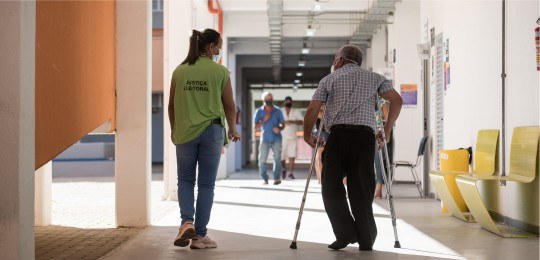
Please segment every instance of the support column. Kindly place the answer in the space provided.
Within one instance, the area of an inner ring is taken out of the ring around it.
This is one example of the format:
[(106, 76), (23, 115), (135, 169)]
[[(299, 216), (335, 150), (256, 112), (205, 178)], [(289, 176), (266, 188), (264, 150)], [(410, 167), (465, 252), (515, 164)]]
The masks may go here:
[(35, 44), (36, 22), (36, 2), (31, 0), (22, 0), (18, 1), (0, 1), (0, 72), (0, 194), (0, 254), (2, 259), (35, 259), (34, 224), (34, 210), (35, 114), (34, 100), (35, 92)]
[[(218, 172), (217, 179), (222, 179), (227, 177), (236, 171), (236, 155), (237, 151), (238, 143), (230, 143), (227, 149), (224, 149), (224, 154), (221, 159), (220, 164), (224, 164), (225, 171)], [(223, 58), (222, 59), (222, 64), (227, 67), (229, 71), (229, 75), (232, 87), (234, 101), (237, 107), (236, 98), (236, 89), (233, 78), (233, 73), (234, 65), (230, 67), (231, 63), (235, 65), (235, 59), (230, 60), (229, 53), (228, 38), (224, 35), (222, 35), (223, 44), (222, 45)], [(237, 125), (228, 126), (236, 129)]]
[(164, 0), (164, 60), (163, 73), (164, 81), (164, 113), (164, 191), (163, 198), (169, 200), (177, 200), (177, 179), (176, 150), (174, 144), (172, 144), (170, 126), (168, 115), (168, 109), (170, 89), (172, 74), (175, 69), (186, 57), (189, 49), (189, 39), (191, 31), (193, 29), (193, 2), (190, 0), (182, 1)]
[(52, 195), (51, 191), (52, 181), (52, 162), (49, 162), (40, 168), (35, 172), (35, 203), (34, 207), (35, 215), (34, 221), (36, 226), (47, 226), (51, 224), (52, 216), (51, 212), (52, 208)]
[(150, 224), (150, 194), (151, 172), (151, 53), (151, 40), (152, 16), (151, 1), (116, 1), (116, 39), (117, 44), (116, 51), (117, 114), (115, 155), (116, 201), (116, 226), (134, 226), (143, 227)]

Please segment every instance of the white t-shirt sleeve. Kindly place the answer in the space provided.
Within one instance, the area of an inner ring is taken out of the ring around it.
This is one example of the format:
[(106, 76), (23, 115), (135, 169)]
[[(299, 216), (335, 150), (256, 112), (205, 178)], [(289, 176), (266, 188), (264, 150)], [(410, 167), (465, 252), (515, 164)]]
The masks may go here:
[(287, 115), (286, 110), (283, 108), (280, 109), (283, 115), (285, 121), (290, 120)]
[(303, 119), (299, 111), (297, 110), (293, 110), (294, 112), (294, 120), (303, 120)]

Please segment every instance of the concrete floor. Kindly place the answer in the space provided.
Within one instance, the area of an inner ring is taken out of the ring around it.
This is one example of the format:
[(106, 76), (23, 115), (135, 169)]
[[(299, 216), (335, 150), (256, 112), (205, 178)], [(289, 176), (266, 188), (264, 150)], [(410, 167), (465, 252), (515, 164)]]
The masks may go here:
[[(282, 185), (263, 185), (254, 169), (249, 169), (232, 176), (228, 179), (217, 182), (212, 218), (209, 225), (209, 236), (218, 243), (218, 249), (198, 250), (175, 247), (172, 243), (177, 233), (179, 218), (178, 209), (171, 211), (163, 217), (154, 221), (152, 226), (146, 229), (134, 238), (107, 255), (102, 259), (280, 259), (461, 259), (539, 259), (539, 239), (505, 239), (480, 228), (477, 224), (469, 224), (445, 214), (440, 213), (440, 205), (438, 201), (430, 199), (418, 199), (417, 192), (413, 185), (401, 184), (394, 186), (395, 202), (398, 219), (398, 231), (402, 249), (393, 249), (394, 237), (386, 200), (376, 200), (373, 206), (379, 233), (372, 252), (360, 252), (355, 244), (341, 251), (329, 251), (326, 246), (334, 240), (330, 225), (323, 207), (319, 186), (315, 179), (311, 182), (299, 236), (298, 249), (293, 251), (289, 248), (306, 179), (286, 180)], [(298, 177), (306, 177), (306, 169), (298, 170)]]

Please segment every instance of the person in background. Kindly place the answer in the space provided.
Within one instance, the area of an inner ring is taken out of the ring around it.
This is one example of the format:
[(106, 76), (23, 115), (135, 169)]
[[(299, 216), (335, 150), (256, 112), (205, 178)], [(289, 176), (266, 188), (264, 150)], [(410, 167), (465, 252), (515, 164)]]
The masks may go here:
[[(193, 29), (191, 37), (189, 51), (187, 57), (174, 71), (172, 76), (168, 112), (171, 129), (171, 141), (175, 144), (176, 148), (178, 183), (178, 200), (180, 209), (181, 225), (177, 236), (174, 242), (175, 246), (186, 247), (191, 243), (190, 248), (195, 249), (216, 248), (218, 244), (207, 236), (207, 226), (209, 222), (214, 198), (214, 190), (217, 172), (221, 156), (221, 148), (230, 141), (236, 142), (241, 139), (235, 128), (235, 106), (229, 73), (227, 68), (217, 63), (221, 55), (222, 37), (216, 30), (207, 29), (202, 32)], [(194, 188), (196, 180), (198, 189), (197, 203), (195, 208)], [(225, 119), (227, 123), (228, 129), (225, 139)]]
[[(376, 144), (382, 140), (381, 132), (375, 133), (375, 115), (374, 104), (378, 95), (391, 103), (385, 131), (387, 141), (400, 111), (403, 101), (387, 79), (380, 75), (361, 68), (362, 58), (362, 51), (356, 45), (345, 45), (339, 49), (335, 56), (332, 73), (321, 80), (308, 107), (304, 120), (304, 140), (313, 148), (316, 141), (311, 134), (311, 130), (315, 124), (321, 106), (325, 104), (325, 119), (323, 123), (330, 133), (322, 157), (323, 165), (321, 177), (323, 203), (333, 229), (336, 240), (327, 247), (336, 250), (344, 248), (349, 244), (358, 242), (360, 251), (371, 251), (377, 235), (377, 230), (372, 207), (375, 186), (374, 159)], [(349, 199), (348, 204), (343, 179), (343, 175), (347, 176), (347, 191)]]
[(282, 137), (281, 132), (284, 128), (284, 119), (283, 114), (279, 108), (273, 104), (273, 95), (268, 92), (264, 92), (261, 97), (264, 103), (264, 105), (257, 110), (254, 117), (254, 121), (255, 129), (261, 129), (262, 133), (259, 149), (259, 172), (264, 181), (264, 184), (268, 184), (267, 161), (270, 149), (272, 149), (274, 158), (274, 165), (273, 169), (274, 185), (279, 185), (281, 182), (280, 178), (281, 168)]
[[(380, 199), (382, 198), (382, 186), (384, 183), (384, 179), (382, 175), (381, 167), (380, 163), (380, 159), (376, 150), (374, 163), (375, 165), (376, 181), (375, 198)], [(389, 141), (387, 142), (388, 154), (390, 166), (393, 164), (394, 136), (392, 130)], [(383, 121), (386, 125), (386, 118), (388, 118), (389, 107), (389, 103), (387, 101), (383, 100), (381, 105), (383, 114)], [(391, 169), (386, 163), (386, 156), (387, 155), (383, 154), (383, 162), (386, 168), (387, 169)], [(387, 171), (387, 180), (390, 175)]]
[(285, 127), (282, 132), (282, 152), (281, 159), (283, 171), (282, 172), (282, 178), (285, 179), (287, 175), (286, 159), (290, 160), (289, 161), (290, 172), (288, 178), (295, 179), (294, 173), (295, 165), (295, 159), (297, 156), (297, 133), (299, 126), (303, 124), (303, 118), (301, 114), (297, 110), (293, 108), (293, 101), (291, 97), (287, 96), (284, 100), (284, 108), (281, 108), (281, 111), (284, 117), (285, 121)]

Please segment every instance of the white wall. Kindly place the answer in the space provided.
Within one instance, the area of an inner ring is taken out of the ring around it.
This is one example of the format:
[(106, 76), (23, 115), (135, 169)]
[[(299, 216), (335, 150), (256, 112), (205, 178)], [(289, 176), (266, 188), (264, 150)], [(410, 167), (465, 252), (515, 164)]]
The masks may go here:
[[(217, 31), (218, 29), (218, 16), (210, 13), (209, 14), (207, 0), (192, 0), (193, 4), (192, 8), (192, 16), (194, 28), (201, 31), (207, 28), (213, 29)], [(216, 7), (218, 6), (213, 6)]]
[(0, 58), (0, 129), (0, 192), (0, 250), (2, 259), (34, 259), (35, 255), (34, 222), (34, 198), (35, 126), (35, 108), (34, 104), (35, 96), (35, 43), (36, 21), (36, 1), (0, 1)]
[(370, 57), (368, 67), (373, 68), (374, 72), (378, 68), (386, 68), (387, 66), (385, 58), (386, 53), (385, 46), (385, 33), (384, 28), (379, 29), (377, 33), (373, 36), (372, 41), (371, 48), (368, 49), (369, 57)]
[(35, 226), (47, 226), (51, 224), (52, 216), (52, 165), (52, 161), (50, 161), (35, 171), (35, 189), (34, 212), (34, 222)]
[[(443, 32), (445, 38), (450, 40), (451, 86), (444, 98), (444, 148), (453, 148), (474, 146), (478, 129), (501, 129), (501, 21), (501, 1), (426, 1), (421, 3), (421, 22), (428, 18), (429, 28), (435, 27), (436, 33)], [(506, 158), (508, 166), (512, 129), (517, 126), (539, 125), (539, 84), (538, 73), (535, 68), (534, 30), (539, 8), (538, 1), (533, 0), (507, 1), (507, 60), (507, 75), (507, 143)], [(486, 189), (484, 195), (496, 196), (498, 203), (493, 203), (487, 206), (506, 216), (538, 225), (538, 212), (531, 218), (523, 215), (523, 204), (517, 203), (521, 189), (517, 185), (509, 183), (507, 187), (500, 187), (495, 191)], [(536, 197), (525, 198), (538, 208), (538, 193), (536, 188)]]
[(117, 1), (116, 30), (116, 89), (117, 93), (116, 108), (117, 117), (115, 145), (115, 188), (116, 226), (145, 226), (150, 224), (150, 192), (151, 170), (151, 72), (152, 61), (151, 56), (152, 47), (151, 43), (152, 37), (151, 29), (152, 23), (151, 3), (147, 1)]
[[(185, 59), (189, 49), (189, 39), (192, 29), (194, 29), (193, 18), (193, 5), (192, 1), (178, 1), (166, 0), (164, 3), (164, 61), (163, 69), (164, 87), (164, 107), (167, 108), (169, 103), (170, 83), (174, 69)], [(164, 192), (163, 198), (170, 200), (177, 200), (177, 178), (176, 151), (174, 144), (172, 144), (170, 127), (167, 110), (165, 108), (164, 115)]]
[[(507, 80), (507, 100), (506, 104), (507, 108), (506, 118), (507, 122), (507, 140), (506, 144), (507, 150), (507, 169), (509, 169), (509, 155), (512, 135), (514, 127), (519, 126), (540, 125), (540, 110), (539, 106), (540, 94), (540, 85), (539, 72), (534, 69), (536, 65), (534, 56), (535, 48), (533, 37), (534, 28), (538, 26), (534, 23), (540, 15), (540, 6), (539, 2), (534, 0), (522, 1), (514, 1), (509, 2), (507, 6)], [(537, 206), (530, 206), (523, 185), (517, 185), (514, 183), (508, 183), (506, 187), (501, 187), (501, 194), (500, 198), (502, 207), (501, 214), (517, 219), (524, 220), (528, 223), (539, 225), (538, 214), (538, 180), (536, 180), (537, 187), (535, 193), (535, 203), (530, 203)], [(529, 213), (522, 211), (524, 207), (530, 208), (536, 212), (536, 223), (531, 217)], [(515, 202), (521, 199), (526, 200), (518, 203)]]
[[(400, 84), (417, 84), (418, 88), (418, 105), (415, 107), (404, 107), (396, 123), (394, 131), (395, 144), (394, 153), (394, 160), (416, 161), (419, 142), (423, 134), (423, 106), (422, 102), (423, 92), (421, 88), (421, 64), (417, 54), (417, 45), (420, 41), (420, 2), (413, 0), (406, 0), (396, 4), (396, 9), (394, 13), (394, 23), (388, 26), (388, 46), (389, 52), (396, 48), (396, 63), (388, 65), (394, 67), (394, 89), (400, 93)], [(369, 51), (371, 64), (367, 67), (372, 67), (375, 72), (377, 68), (385, 68), (387, 63), (384, 58), (386, 50), (385, 45), (385, 30), (383, 26), (372, 39), (372, 47)], [(395, 175), (395, 181), (412, 181), (413, 179), (409, 169), (405, 168), (397, 168)], [(423, 164), (417, 168), (418, 175), (422, 180)]]
[[(191, 34), (191, 30), (196, 29), (201, 31), (207, 28), (218, 30), (218, 19), (216, 14), (211, 14), (208, 10), (207, 1), (202, 0), (176, 1), (171, 0), (165, 1), (164, 10), (164, 93), (165, 107), (167, 107), (169, 98), (170, 88), (170, 80), (173, 72), (176, 68), (185, 58), (189, 49), (189, 38)], [(164, 117), (164, 199), (177, 200), (177, 173), (175, 148), (170, 139), (170, 127), (167, 113), (165, 110)], [(227, 156), (223, 152), (218, 170), (217, 179), (227, 177)], [(227, 64), (227, 58), (225, 54), (227, 53), (227, 40), (223, 34), (223, 64)], [(234, 165), (234, 161), (228, 164)], [(232, 154), (228, 156), (234, 156), (233, 152)]]
[[(417, 153), (420, 139), (423, 135), (423, 107), (422, 100), (423, 92), (421, 88), (421, 63), (417, 53), (417, 46), (420, 36), (420, 3), (417, 1), (406, 0), (397, 4), (394, 19), (394, 24), (388, 26), (389, 34), (389, 52), (396, 48), (396, 63), (394, 63), (395, 73), (395, 88), (400, 94), (400, 84), (416, 84), (418, 87), (418, 105), (414, 107), (404, 107), (401, 112), (399, 120), (395, 128), (395, 149), (394, 156), (395, 160), (415, 161), (417, 157)], [(396, 169), (395, 176), (396, 180), (413, 180), (409, 170), (405, 168)], [(423, 163), (417, 169), (419, 177), (423, 180)]]

